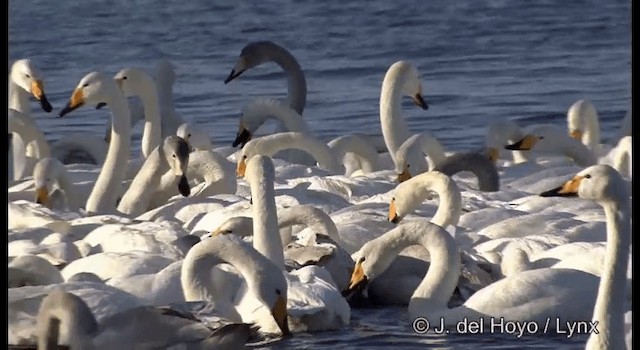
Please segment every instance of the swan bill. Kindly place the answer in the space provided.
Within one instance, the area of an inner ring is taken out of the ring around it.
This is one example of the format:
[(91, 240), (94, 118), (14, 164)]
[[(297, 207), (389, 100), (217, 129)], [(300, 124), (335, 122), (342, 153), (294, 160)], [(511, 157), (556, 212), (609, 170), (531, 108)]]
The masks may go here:
[(190, 186), (187, 177), (183, 174), (180, 178), (178, 185), (179, 192), (185, 197), (188, 197), (190, 194)]
[(541, 192), (540, 196), (545, 197), (574, 197), (578, 196), (578, 193), (581, 181), (584, 179), (584, 176), (575, 176), (574, 178), (566, 182), (562, 185), (558, 187), (542, 193)]
[(240, 56), (235, 66), (231, 71), (227, 78), (225, 79), (224, 84), (228, 83), (239, 76), (246, 71), (247, 67), (247, 61), (245, 57), (244, 56)]
[(287, 307), (286, 299), (281, 295), (279, 295), (274, 306), (271, 311), (273, 317), (281, 331), (283, 336), (287, 336), (291, 335), (288, 324), (288, 319), (286, 305)]
[(574, 130), (570, 131), (569, 135), (573, 138), (579, 140), (581, 140), (583, 135), (582, 131), (575, 129), (577, 130)]
[(401, 219), (397, 213), (396, 208), (395, 202), (395, 198), (393, 198), (389, 206), (389, 210), (388, 219), (389, 221), (395, 224), (399, 223)]
[(499, 157), (499, 151), (495, 148), (488, 148), (487, 150), (487, 154), (490, 161), (491, 161), (495, 164), (497, 161)]
[(237, 177), (244, 177), (246, 169), (246, 165), (247, 157), (248, 156), (244, 155), (238, 164), (236, 173), (237, 175)]
[(348, 288), (342, 292), (342, 296), (346, 297), (354, 293), (364, 290), (368, 283), (368, 279), (364, 272), (362, 265), (362, 261), (358, 261), (355, 265), (350, 281)]
[(513, 144), (504, 146), (505, 149), (510, 150), (526, 151), (530, 150), (534, 147), (537, 142), (539, 138), (533, 135), (528, 135), (524, 137), (524, 138)]
[(85, 103), (84, 95), (82, 89), (75, 89), (69, 101), (66, 105), (60, 112), (58, 116), (58, 117), (62, 117), (67, 114), (80, 107)]
[(43, 83), (41, 80), (34, 80), (31, 84), (31, 93), (40, 103), (43, 110), (48, 113), (52, 111), (52, 107), (47, 98), (44, 92)]
[(412, 176), (408, 169), (405, 166), (405, 170), (401, 173), (397, 175), (399, 176), (397, 178), (399, 183), (401, 183), (410, 179)]
[(36, 189), (36, 203), (48, 207), (49, 205), (49, 200), (48, 191), (46, 187), (40, 187)]
[(231, 81), (241, 75), (246, 70), (235, 71), (237, 70), (233, 69), (225, 80), (224, 83), (225, 84), (229, 83)]
[(236, 147), (241, 144), (241, 148), (249, 141), (251, 140), (251, 134), (247, 129), (243, 128), (242, 129), (242, 130), (238, 132), (236, 138), (232, 144), (232, 147)]
[(412, 97), (412, 99), (416, 106), (420, 107), (424, 110), (428, 110), (429, 106), (428, 104), (423, 97), (421, 93), (418, 93)]

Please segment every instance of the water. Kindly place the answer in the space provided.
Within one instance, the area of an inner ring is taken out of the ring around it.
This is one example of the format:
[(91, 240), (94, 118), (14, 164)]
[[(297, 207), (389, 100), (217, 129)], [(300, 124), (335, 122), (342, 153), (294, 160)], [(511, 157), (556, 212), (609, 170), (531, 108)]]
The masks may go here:
[[(517, 1), (497, 0), (459, 1), (435, 0), (427, 1), (274, 1), (195, 0), (187, 1), (141, 0), (79, 1), (14, 0), (9, 2), (9, 61), (29, 57), (45, 73), (45, 89), (56, 113), (63, 107), (80, 78), (94, 69), (113, 74), (127, 65), (151, 69), (162, 55), (174, 61), (178, 77), (175, 86), (176, 107), (185, 119), (208, 129), (216, 145), (230, 145), (237, 130), (237, 120), (242, 106), (254, 96), (285, 97), (287, 81), (274, 63), (253, 69), (227, 85), (223, 84), (242, 47), (250, 41), (272, 40), (289, 49), (297, 57), (306, 74), (309, 93), (304, 116), (317, 136), (327, 140), (339, 135), (356, 132), (380, 134), (378, 104), (381, 82), (388, 66), (400, 59), (410, 60), (421, 72), (425, 97), (431, 105), (427, 112), (406, 103), (403, 114), (413, 132), (429, 131), (439, 138), (448, 150), (463, 150), (481, 145), (487, 124), (492, 120), (510, 117), (523, 126), (549, 122), (566, 128), (566, 110), (579, 98), (589, 98), (599, 111), (604, 141), (614, 138), (630, 102), (630, 1)], [(345, 348), (421, 347), (505, 349), (524, 346), (545, 349), (581, 348), (586, 340), (545, 336), (518, 338), (505, 335), (476, 335), (420, 336), (412, 334), (406, 310), (392, 308), (381, 310), (353, 310), (352, 329), (311, 335), (301, 334), (281, 344), (290, 348), (330, 348), (338, 344)], [(103, 134), (108, 112), (84, 108), (58, 120), (34, 106), (37, 122), (51, 141), (78, 131)], [(138, 152), (141, 129), (138, 125), (134, 139)]]

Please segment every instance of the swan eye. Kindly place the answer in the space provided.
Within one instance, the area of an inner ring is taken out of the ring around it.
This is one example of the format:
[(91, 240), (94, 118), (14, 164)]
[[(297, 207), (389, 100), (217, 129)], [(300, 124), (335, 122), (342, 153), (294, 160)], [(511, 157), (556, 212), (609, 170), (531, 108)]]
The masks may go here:
[(190, 138), (191, 137), (191, 133), (190, 132), (187, 136), (187, 138)]
[(591, 178), (591, 175), (588, 174), (584, 176), (584, 178), (589, 179)]
[(361, 257), (358, 261), (359, 264), (361, 264), (365, 261), (365, 257), (363, 257), (365, 256)]
[(392, 201), (395, 201), (395, 197), (392, 197)]
[(88, 87), (89, 83), (86, 83), (82, 85), (83, 89), (85, 87)]
[(278, 289), (275, 290), (275, 291), (277, 295), (281, 295), (281, 291)]
[(121, 78), (123, 79), (121, 80), (127, 80), (127, 77), (125, 76)]
[(410, 164), (407, 164), (407, 168), (411, 167), (410, 166)]
[(247, 156), (245, 155), (244, 154), (243, 159), (247, 159)]
[(32, 77), (28, 74), (25, 74), (26, 79), (27, 78), (31, 78)]
[(544, 136), (540, 136), (539, 138), (540, 140), (544, 139)]
[(51, 178), (46, 178), (46, 181), (49, 182), (51, 181)]
[(176, 158), (176, 154), (172, 154), (172, 157), (175, 158)]

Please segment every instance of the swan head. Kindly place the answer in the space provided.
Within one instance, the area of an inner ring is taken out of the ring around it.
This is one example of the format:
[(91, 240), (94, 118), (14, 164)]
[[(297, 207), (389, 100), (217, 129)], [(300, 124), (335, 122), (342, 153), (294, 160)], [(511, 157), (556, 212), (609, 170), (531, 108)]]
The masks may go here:
[(407, 96), (411, 97), (412, 100), (416, 106), (420, 107), (425, 110), (426, 110), (430, 107), (423, 96), (422, 82), (418, 71), (413, 65), (406, 61), (400, 61), (395, 63), (392, 67), (397, 65), (403, 74), (404, 78), (402, 85), (402, 93)]
[(593, 200), (597, 202), (618, 201), (627, 201), (629, 197), (628, 188), (619, 172), (609, 165), (601, 164), (588, 167), (560, 186), (540, 194), (543, 197), (577, 197)]
[(270, 60), (270, 54), (269, 54), (274, 47), (279, 47), (275, 43), (268, 41), (259, 41), (247, 44), (241, 51), (235, 65), (224, 82), (226, 84), (238, 77), (243, 73), (248, 70)]
[(188, 123), (184, 123), (179, 126), (176, 132), (176, 135), (184, 139), (189, 145), (191, 152), (198, 150), (205, 150), (211, 148), (211, 142), (208, 135), (202, 130), (194, 127), (194, 126)]
[(244, 147), (247, 142), (251, 140), (252, 136), (252, 134), (249, 130), (242, 117), (239, 124), (239, 126), (238, 131), (235, 139), (232, 144), (232, 147), (236, 147), (241, 144), (241, 148)]
[(373, 240), (366, 243), (352, 256), (355, 264), (349, 284), (348, 288), (342, 292), (343, 296), (348, 296), (352, 294), (361, 292), (367, 287), (368, 283), (376, 278), (390, 266), (394, 259), (393, 254), (383, 254), (380, 240)]
[(33, 172), (33, 177), (36, 189), (36, 202), (50, 208), (51, 204), (49, 198), (49, 193), (54, 183), (62, 174), (64, 170), (63, 164), (58, 160), (54, 158), (43, 158), (35, 164)]
[(513, 144), (505, 145), (503, 149), (509, 150), (528, 151), (532, 150), (537, 143), (546, 137), (542, 135), (529, 134), (524, 137), (518, 141)]
[(52, 107), (45, 94), (42, 76), (38, 69), (34, 67), (29, 59), (21, 59), (13, 63), (10, 73), (10, 77), (13, 82), (25, 91), (31, 94), (35, 99), (39, 101), (43, 110), (48, 113), (52, 111)]
[(77, 86), (74, 90), (67, 104), (59, 113), (59, 118), (86, 104), (95, 105), (103, 104), (106, 98), (112, 94), (117, 94), (119, 90), (114, 80), (99, 72), (91, 72), (81, 79)]
[(188, 197), (190, 194), (190, 186), (186, 175), (189, 161), (189, 156), (190, 152), (188, 143), (180, 137), (174, 135), (170, 135), (164, 139), (163, 149), (166, 159), (171, 169), (174, 173), (176, 177), (180, 177), (180, 180), (178, 184), (179, 191), (184, 197)]
[(577, 129), (574, 129), (569, 131), (569, 136), (570, 136), (575, 139), (580, 140), (582, 140), (583, 133), (581, 130)]
[(212, 236), (220, 235), (233, 234), (241, 236), (249, 236), (253, 234), (253, 221), (250, 217), (238, 216), (229, 219), (209, 234)]
[(114, 76), (114, 80), (123, 93), (127, 97), (139, 96), (141, 91), (145, 88), (144, 83), (149, 81), (153, 81), (153, 78), (147, 73), (141, 69), (133, 68), (125, 68), (120, 71)]

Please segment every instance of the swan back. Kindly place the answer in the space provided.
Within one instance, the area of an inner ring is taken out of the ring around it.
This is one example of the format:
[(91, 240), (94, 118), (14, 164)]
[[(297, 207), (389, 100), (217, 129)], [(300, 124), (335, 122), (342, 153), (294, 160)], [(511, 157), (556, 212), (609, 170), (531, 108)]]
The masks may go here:
[(62, 289), (57, 288), (50, 291), (48, 295), (43, 299), (37, 315), (37, 325), (38, 349), (48, 349), (48, 338), (57, 334), (50, 334), (55, 330), (56, 324), (59, 328), (59, 344), (68, 345), (72, 349), (83, 349), (87, 350), (92, 348), (92, 335), (96, 333), (98, 329), (98, 325), (96, 319), (87, 305), (81, 298)]

